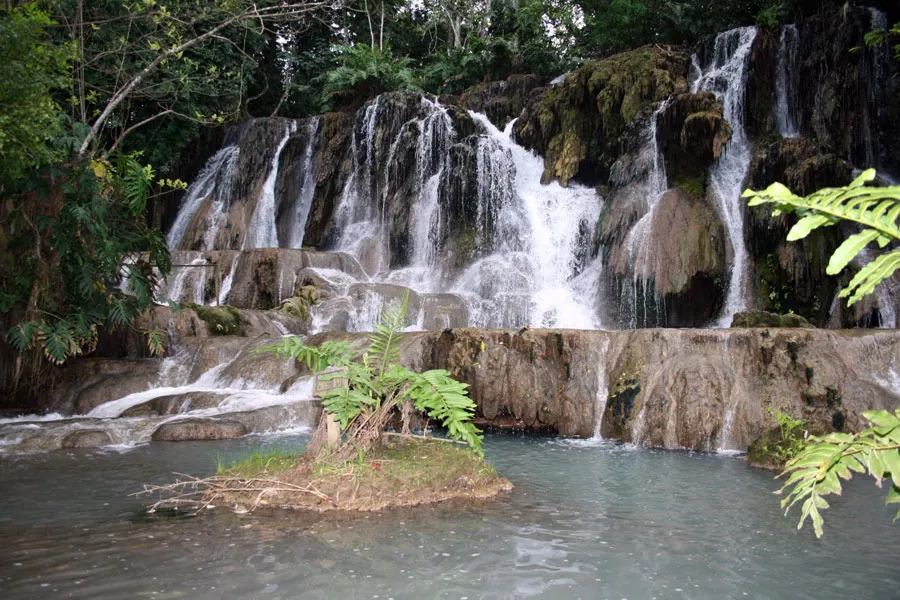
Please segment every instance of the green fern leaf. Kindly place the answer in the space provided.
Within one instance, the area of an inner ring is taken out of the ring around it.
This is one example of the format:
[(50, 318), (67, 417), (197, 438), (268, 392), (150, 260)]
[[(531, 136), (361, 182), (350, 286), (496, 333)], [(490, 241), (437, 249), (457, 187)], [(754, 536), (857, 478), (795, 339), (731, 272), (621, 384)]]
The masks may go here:
[(852, 305), (874, 291), (875, 287), (885, 279), (891, 276), (900, 266), (900, 250), (896, 250), (890, 253), (881, 255), (864, 266), (851, 280), (847, 287), (840, 292), (840, 297), (849, 297), (848, 306)]
[(826, 269), (826, 273), (830, 275), (835, 275), (840, 273), (846, 266), (854, 258), (872, 241), (879, 237), (879, 232), (868, 228), (867, 230), (853, 235), (846, 239), (833, 253)]

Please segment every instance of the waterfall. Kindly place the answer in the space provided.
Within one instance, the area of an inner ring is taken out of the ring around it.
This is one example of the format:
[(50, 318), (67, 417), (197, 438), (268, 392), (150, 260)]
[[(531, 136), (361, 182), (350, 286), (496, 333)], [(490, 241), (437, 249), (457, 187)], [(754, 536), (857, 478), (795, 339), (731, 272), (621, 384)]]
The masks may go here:
[[(619, 173), (614, 165), (611, 181), (614, 185), (627, 185), (633, 187), (633, 195), (645, 203), (645, 212), (628, 233), (625, 240), (632, 276), (632, 287), (623, 286), (619, 304), (630, 313), (629, 325), (633, 328), (637, 327), (639, 308), (643, 308), (644, 322), (648, 322), (649, 310), (646, 304), (648, 296), (655, 297), (657, 309), (665, 306), (656, 295), (653, 281), (655, 262), (659, 258), (654, 254), (651, 242), (651, 226), (659, 201), (668, 188), (668, 183), (664, 160), (657, 135), (659, 117), (669, 105), (669, 99), (659, 104), (648, 120), (647, 128), (644, 134), (644, 141), (639, 151), (636, 163), (640, 170), (639, 182), (635, 183), (631, 180), (631, 174)], [(643, 298), (643, 307), (638, 306), (638, 298)]]
[(289, 231), (289, 238), (287, 246), (291, 248), (302, 248), (306, 224), (315, 193), (316, 185), (316, 178), (314, 166), (314, 159), (317, 155), (318, 133), (321, 118), (317, 116), (310, 119), (308, 125), (308, 141), (303, 153), (300, 177), (302, 178), (295, 216)]
[(210, 212), (210, 226), (204, 236), (204, 245), (208, 245), (206, 239), (211, 231), (214, 238), (215, 232), (213, 215), (229, 205), (234, 183), (239, 149), (235, 146), (225, 146), (211, 157), (186, 192), (175, 220), (167, 236), (167, 245), (170, 250), (178, 250), (195, 215), (207, 199), (215, 192), (214, 208)]
[(885, 171), (885, 151), (890, 145), (884, 138), (884, 133), (881, 126), (883, 107), (897, 100), (888, 94), (887, 83), (891, 76), (891, 55), (893, 51), (889, 40), (887, 15), (882, 11), (869, 6), (870, 20), (870, 32), (881, 32), (885, 37), (885, 43), (872, 45), (866, 52), (867, 78), (867, 99), (863, 121), (863, 135), (865, 147), (865, 166), (878, 168), (883, 178), (890, 182), (896, 181), (895, 175)]
[(782, 27), (777, 55), (776, 92), (776, 117), (779, 133), (782, 137), (789, 138), (800, 137), (798, 112), (799, 106), (799, 78), (794, 74), (797, 67), (797, 57), (799, 45), (799, 34), (796, 25), (790, 24)]
[(751, 148), (743, 126), (743, 113), (748, 63), (757, 31), (755, 27), (743, 27), (719, 34), (715, 39), (713, 55), (707, 65), (701, 65), (696, 53), (691, 59), (696, 78), (692, 85), (692, 92), (703, 91), (713, 91), (724, 106), (724, 115), (732, 127), (732, 138), (724, 154), (710, 170), (709, 184), (719, 209), (733, 254), (729, 284), (724, 310), (718, 322), (719, 327), (728, 327), (734, 314), (746, 309), (746, 287), (748, 255), (743, 236), (744, 205), (741, 196), (751, 160)]
[(228, 274), (227, 274), (222, 283), (217, 300), (219, 305), (223, 305), (227, 304), (227, 299), (232, 287), (235, 274), (237, 270), (241, 256), (239, 253), (234, 259)]
[(287, 126), (274, 154), (268, 175), (265, 181), (247, 230), (242, 249), (265, 248), (275, 248), (279, 247), (275, 216), (276, 210), (275, 189), (279, 168), (279, 164), (281, 153), (289, 138), (296, 130), (296, 122), (290, 121)]
[[(416, 151), (416, 186), (419, 190), (418, 201), (412, 206), (410, 229), (412, 236), (412, 266), (423, 268), (426, 273), (433, 274), (442, 235), (441, 213), (439, 204), (440, 186), (443, 177), (449, 173), (450, 147), (457, 138), (450, 117), (445, 109), (437, 102), (423, 97), (421, 102), (426, 116), (415, 123), (419, 129), (419, 139)], [(424, 289), (429, 291), (438, 285), (432, 278), (426, 278)]]
[(189, 253), (185, 252), (184, 255), (195, 255), (187, 265), (173, 265), (172, 272), (163, 286), (157, 291), (156, 298), (159, 301), (171, 300), (180, 303), (204, 304), (204, 291), (207, 275), (211, 274), (212, 269), (204, 268), (210, 265), (209, 261), (203, 256), (197, 256), (197, 253)]
[(596, 440), (602, 440), (602, 422), (605, 412), (609, 394), (606, 369), (606, 362), (610, 341), (610, 337), (604, 337), (600, 342), (598, 350), (599, 354), (597, 366), (597, 387), (595, 403), (595, 421), (594, 430), (592, 438)]
[(502, 133), (482, 114), (469, 112), (473, 119), (480, 124), (494, 142), (490, 160), (499, 161), (499, 165), (480, 172), (501, 172), (514, 167), (514, 192), (505, 206), (479, 209), (480, 216), (496, 209), (496, 219), (491, 225), (493, 239), (497, 241), (494, 253), (476, 262), (455, 283), (454, 290), (472, 300), (472, 324), (478, 326), (520, 326), (529, 323), (536, 327), (599, 328), (594, 297), (579, 297), (573, 288), (580, 271), (578, 258), (585, 232), (592, 232), (599, 216), (600, 206), (596, 193), (592, 189), (573, 184), (566, 189), (555, 182), (545, 186), (540, 183), (543, 160), (511, 140), (512, 121)]

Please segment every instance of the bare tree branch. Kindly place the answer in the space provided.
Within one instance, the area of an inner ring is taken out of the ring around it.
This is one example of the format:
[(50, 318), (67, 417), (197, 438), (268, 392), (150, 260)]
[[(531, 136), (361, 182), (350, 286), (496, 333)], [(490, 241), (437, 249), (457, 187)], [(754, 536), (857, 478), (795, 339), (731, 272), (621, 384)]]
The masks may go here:
[(125, 99), (132, 95), (137, 86), (151, 73), (167, 61), (219, 34), (223, 30), (232, 25), (259, 20), (263, 27), (266, 22), (284, 22), (303, 17), (313, 12), (332, 6), (330, 2), (313, 1), (309, 2), (285, 3), (267, 7), (253, 6), (220, 22), (210, 29), (160, 53), (148, 64), (113, 93), (100, 114), (94, 121), (89, 133), (82, 142), (75, 158), (79, 160), (89, 155), (91, 147), (113, 113)]

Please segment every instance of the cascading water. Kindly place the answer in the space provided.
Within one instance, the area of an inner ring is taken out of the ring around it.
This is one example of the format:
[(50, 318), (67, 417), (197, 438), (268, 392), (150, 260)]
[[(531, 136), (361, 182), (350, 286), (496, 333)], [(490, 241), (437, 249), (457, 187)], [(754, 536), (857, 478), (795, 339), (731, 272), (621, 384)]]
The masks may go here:
[(732, 251), (732, 260), (729, 285), (724, 310), (718, 322), (719, 327), (729, 327), (734, 314), (746, 309), (748, 254), (744, 241), (743, 222), (744, 205), (741, 196), (751, 160), (751, 147), (743, 126), (743, 114), (748, 62), (757, 32), (756, 27), (743, 27), (719, 34), (715, 39), (713, 52), (708, 63), (702, 65), (696, 54), (691, 58), (695, 77), (692, 86), (692, 92), (713, 91), (724, 106), (724, 116), (732, 126), (732, 137), (722, 157), (710, 169), (709, 184), (718, 206)]
[[(629, 325), (633, 328), (637, 327), (639, 312), (643, 310), (643, 322), (648, 322), (651, 308), (647, 306), (647, 298), (656, 296), (652, 281), (654, 265), (656, 258), (652, 249), (650, 237), (650, 230), (655, 211), (660, 199), (668, 187), (667, 176), (657, 134), (659, 116), (668, 108), (669, 100), (660, 103), (649, 119), (644, 139), (636, 161), (642, 175), (637, 184), (614, 168), (611, 178), (611, 184), (623, 186), (632, 186), (631, 196), (639, 199), (646, 203), (644, 215), (636, 222), (627, 235), (625, 242), (632, 271), (632, 284), (630, 288), (623, 286), (620, 299), (620, 305), (629, 315)], [(664, 305), (657, 300), (654, 310), (659, 311)], [(639, 298), (643, 298), (643, 302), (639, 304)]]
[(776, 119), (779, 133), (782, 137), (789, 138), (800, 137), (799, 126), (799, 77), (795, 75), (797, 68), (797, 57), (799, 46), (799, 33), (795, 24), (782, 26), (779, 47), (777, 55), (776, 92)]
[[(170, 250), (179, 249), (184, 236), (200, 207), (215, 193), (215, 198), (210, 213), (210, 222), (206, 233), (213, 231), (213, 237), (216, 229), (215, 217), (230, 203), (235, 177), (239, 149), (235, 146), (226, 146), (213, 155), (187, 190), (180, 210), (167, 236), (167, 245)], [(211, 249), (212, 240), (209, 235), (204, 235), (204, 250)]]
[(309, 120), (307, 133), (308, 139), (303, 155), (301, 173), (302, 180), (294, 221), (289, 230), (287, 246), (291, 248), (302, 248), (306, 224), (315, 193), (316, 181), (314, 159), (317, 155), (318, 133), (321, 117), (314, 117)]
[(555, 182), (545, 186), (539, 183), (544, 161), (511, 140), (512, 121), (502, 133), (483, 114), (469, 112), (495, 142), (489, 159), (499, 163), (489, 171), (501, 173), (509, 169), (510, 158), (515, 172), (515, 194), (502, 207), (479, 208), (479, 215), (496, 214), (492, 233), (496, 247), (494, 253), (476, 262), (456, 282), (453, 290), (473, 300), (473, 326), (518, 326), (530, 323), (538, 327), (596, 328), (600, 326), (595, 307), (596, 297), (578, 297), (572, 285), (580, 273), (578, 259), (585, 231), (592, 232), (599, 215), (600, 203), (594, 190), (573, 184), (564, 189)]
[[(887, 83), (891, 76), (891, 60), (892, 46), (888, 43), (879, 43), (867, 48), (866, 62), (867, 70), (867, 101), (865, 105), (862, 134), (864, 139), (866, 167), (875, 167), (879, 169), (881, 178), (891, 186), (897, 182), (897, 173), (888, 173), (885, 168), (886, 150), (890, 145), (883, 137), (885, 135), (881, 126), (885, 106), (894, 101), (887, 88)], [(883, 34), (885, 40), (889, 39), (887, 13), (870, 6), (870, 32)]]
[(291, 121), (287, 124), (284, 134), (277, 147), (266, 179), (248, 227), (243, 247), (244, 249), (261, 248), (275, 248), (279, 247), (276, 225), (276, 210), (275, 187), (278, 174), (280, 157), (283, 149), (291, 135), (296, 131), (296, 122)]

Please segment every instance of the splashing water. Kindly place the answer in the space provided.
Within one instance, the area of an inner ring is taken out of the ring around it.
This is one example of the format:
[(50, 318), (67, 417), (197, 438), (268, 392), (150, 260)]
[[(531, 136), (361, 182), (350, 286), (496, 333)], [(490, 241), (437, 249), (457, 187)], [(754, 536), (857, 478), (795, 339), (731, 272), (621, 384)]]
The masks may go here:
[(479, 166), (480, 173), (507, 173), (506, 177), (514, 177), (514, 194), (499, 199), (492, 193), (480, 193), (479, 203), (492, 202), (491, 206), (479, 206), (479, 228), (484, 217), (484, 234), (490, 227), (495, 247), (494, 253), (478, 261), (466, 270), (454, 286), (454, 290), (471, 300), (473, 325), (495, 327), (523, 325), (527, 323), (540, 327), (598, 328), (600, 324), (595, 308), (596, 297), (578, 297), (573, 288), (574, 279), (581, 273), (579, 254), (586, 234), (591, 237), (600, 212), (599, 199), (593, 190), (574, 184), (565, 189), (556, 182), (546, 185), (539, 183), (544, 161), (511, 140), (513, 120), (502, 133), (482, 114), (469, 112), (473, 119), (480, 124), (494, 143), (482, 146), (485, 152), (483, 160), (494, 163), (490, 167)]

